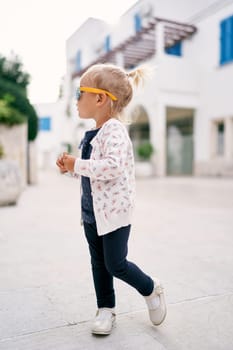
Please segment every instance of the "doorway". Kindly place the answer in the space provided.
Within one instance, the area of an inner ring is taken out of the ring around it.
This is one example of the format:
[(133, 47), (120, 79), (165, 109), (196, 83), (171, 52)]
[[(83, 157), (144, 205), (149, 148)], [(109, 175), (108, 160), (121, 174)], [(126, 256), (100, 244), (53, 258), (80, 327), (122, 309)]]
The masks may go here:
[(179, 108), (171, 107), (167, 107), (166, 112), (167, 119), (166, 122), (166, 161), (167, 175), (193, 175), (193, 162), (194, 156), (193, 133), (194, 111), (193, 109)]

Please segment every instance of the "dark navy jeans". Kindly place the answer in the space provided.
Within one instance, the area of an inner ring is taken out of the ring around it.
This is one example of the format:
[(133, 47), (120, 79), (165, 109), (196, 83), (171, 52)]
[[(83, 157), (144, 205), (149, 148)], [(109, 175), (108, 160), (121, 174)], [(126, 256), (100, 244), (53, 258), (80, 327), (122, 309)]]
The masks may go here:
[(154, 283), (152, 279), (148, 276), (133, 263), (126, 260), (128, 249), (128, 241), (131, 225), (124, 227), (122, 227), (112, 232), (102, 236), (98, 236), (96, 225), (95, 223), (91, 224), (84, 222), (84, 230), (89, 246), (93, 276), (98, 308), (104, 307), (108, 307), (110, 308), (115, 307), (115, 296), (113, 284), (113, 276), (122, 280), (138, 290), (141, 295), (146, 296), (150, 295), (153, 291)]

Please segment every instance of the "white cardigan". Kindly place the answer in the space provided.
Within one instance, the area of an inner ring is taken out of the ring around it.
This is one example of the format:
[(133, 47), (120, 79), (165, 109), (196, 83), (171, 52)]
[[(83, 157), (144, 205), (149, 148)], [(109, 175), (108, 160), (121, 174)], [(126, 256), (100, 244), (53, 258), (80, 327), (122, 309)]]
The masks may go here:
[(95, 137), (91, 140), (92, 151), (89, 159), (83, 159), (77, 158), (74, 167), (74, 175), (82, 175), (90, 178), (91, 189), (93, 198), (93, 205), (97, 228), (98, 235), (103, 235), (111, 232), (123, 226), (128, 226), (131, 222), (132, 211), (134, 206), (135, 184), (135, 177), (134, 160), (132, 144), (125, 126), (118, 119), (111, 118), (103, 125)]

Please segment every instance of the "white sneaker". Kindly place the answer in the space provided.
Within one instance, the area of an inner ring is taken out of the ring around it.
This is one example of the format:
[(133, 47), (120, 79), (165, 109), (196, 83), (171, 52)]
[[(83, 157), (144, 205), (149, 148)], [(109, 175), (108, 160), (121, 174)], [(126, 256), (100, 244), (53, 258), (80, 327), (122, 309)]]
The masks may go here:
[(101, 308), (97, 310), (96, 316), (93, 323), (92, 329), (92, 333), (94, 334), (103, 335), (107, 335), (111, 333), (113, 326), (115, 322), (115, 316), (114, 309), (108, 308)]
[(155, 325), (159, 325), (164, 321), (167, 312), (163, 288), (159, 280), (154, 278), (154, 282), (155, 286), (153, 291), (150, 296), (145, 297), (146, 302), (148, 307), (150, 320)]

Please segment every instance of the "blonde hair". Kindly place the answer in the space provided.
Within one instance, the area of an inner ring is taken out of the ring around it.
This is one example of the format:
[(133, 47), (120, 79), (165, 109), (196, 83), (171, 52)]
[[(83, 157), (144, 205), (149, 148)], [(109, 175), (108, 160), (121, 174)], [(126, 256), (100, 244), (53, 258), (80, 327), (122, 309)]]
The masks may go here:
[(112, 64), (106, 63), (108, 64), (97, 64), (92, 66), (83, 74), (81, 78), (87, 79), (91, 87), (107, 90), (112, 94), (117, 97), (116, 101), (111, 101), (111, 114), (117, 117), (122, 120), (124, 108), (128, 105), (131, 100), (132, 100), (134, 87), (138, 87), (144, 83), (148, 74), (148, 66), (140, 66), (133, 70), (129, 72), (127, 72), (122, 68)]

